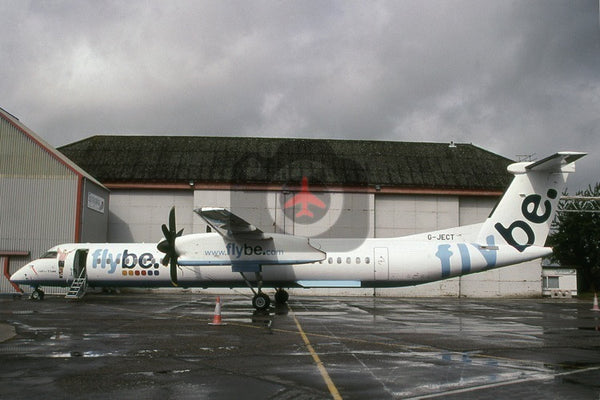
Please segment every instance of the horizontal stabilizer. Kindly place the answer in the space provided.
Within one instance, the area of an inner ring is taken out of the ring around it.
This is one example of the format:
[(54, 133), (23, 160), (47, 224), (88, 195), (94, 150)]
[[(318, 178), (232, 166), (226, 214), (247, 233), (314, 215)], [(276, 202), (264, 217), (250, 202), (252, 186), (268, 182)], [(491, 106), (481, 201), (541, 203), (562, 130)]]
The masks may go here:
[(580, 152), (557, 152), (557, 153), (537, 161), (531, 163), (525, 166), (526, 171), (564, 172), (574, 172), (570, 169), (565, 171), (565, 166), (570, 166), (578, 159), (586, 155), (586, 153)]

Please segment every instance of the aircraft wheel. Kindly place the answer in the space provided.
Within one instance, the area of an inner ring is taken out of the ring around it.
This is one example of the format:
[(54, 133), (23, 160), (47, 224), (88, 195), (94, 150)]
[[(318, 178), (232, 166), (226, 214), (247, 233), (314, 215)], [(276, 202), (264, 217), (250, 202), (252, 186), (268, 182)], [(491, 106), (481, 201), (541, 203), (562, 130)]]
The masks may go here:
[(40, 301), (44, 299), (44, 293), (43, 291), (39, 289), (35, 289), (31, 294), (30, 298), (33, 300)]
[(265, 310), (269, 308), (270, 304), (270, 300), (269, 296), (263, 293), (259, 293), (253, 297), (252, 303), (253, 307), (257, 309), (258, 310)]
[(275, 299), (276, 303), (280, 304), (284, 304), (288, 301), (289, 297), (289, 296), (288, 292), (282, 289), (280, 289), (276, 291), (275, 295)]

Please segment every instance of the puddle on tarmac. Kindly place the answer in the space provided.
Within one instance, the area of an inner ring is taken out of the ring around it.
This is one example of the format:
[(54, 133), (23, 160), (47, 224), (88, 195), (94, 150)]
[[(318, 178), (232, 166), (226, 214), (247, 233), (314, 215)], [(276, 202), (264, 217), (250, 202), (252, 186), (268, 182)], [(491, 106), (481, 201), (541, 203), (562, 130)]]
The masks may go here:
[(594, 327), (579, 327), (576, 329), (580, 330), (595, 331), (600, 333), (600, 326), (596, 326)]
[(115, 333), (99, 333), (89, 334), (89, 333), (83, 335), (83, 340), (93, 340), (105, 338), (108, 339), (119, 339), (126, 338), (132, 336), (131, 334)]
[(159, 375), (170, 375), (183, 374), (191, 372), (191, 369), (184, 369), (180, 370), (169, 370), (151, 371), (147, 371), (131, 372), (124, 375), (140, 375), (149, 377), (153, 377)]
[[(48, 353), (45, 357), (52, 358), (97, 358), (107, 356), (119, 356), (121, 353), (113, 352), (104, 352), (86, 351), (82, 352), (76, 351), (69, 352), (56, 352)], [(40, 357), (40, 354), (36, 354), (35, 357)]]

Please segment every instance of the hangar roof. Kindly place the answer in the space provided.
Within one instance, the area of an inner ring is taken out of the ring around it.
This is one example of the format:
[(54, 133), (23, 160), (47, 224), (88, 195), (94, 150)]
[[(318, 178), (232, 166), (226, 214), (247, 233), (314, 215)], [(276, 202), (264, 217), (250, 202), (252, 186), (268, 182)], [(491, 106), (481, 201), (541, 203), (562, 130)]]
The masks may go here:
[(58, 148), (62, 153), (109, 187), (113, 184), (182, 184), (273, 185), (298, 184), (304, 175), (315, 185), (354, 187), (371, 187), (431, 190), (501, 191), (509, 184), (511, 177), (506, 170), (511, 160), (470, 144), (462, 144), (352, 140), (186, 136), (103, 136), (93, 137)]

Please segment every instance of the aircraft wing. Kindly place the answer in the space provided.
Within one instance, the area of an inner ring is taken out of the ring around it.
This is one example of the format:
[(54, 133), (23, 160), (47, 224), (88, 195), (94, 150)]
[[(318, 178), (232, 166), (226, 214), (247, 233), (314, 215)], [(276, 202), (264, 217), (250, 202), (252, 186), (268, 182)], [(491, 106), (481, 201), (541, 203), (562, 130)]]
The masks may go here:
[(193, 210), (208, 223), (214, 229), (225, 238), (233, 240), (239, 239), (258, 240), (265, 240), (271, 238), (255, 226), (249, 223), (240, 217), (223, 208), (205, 207)]

